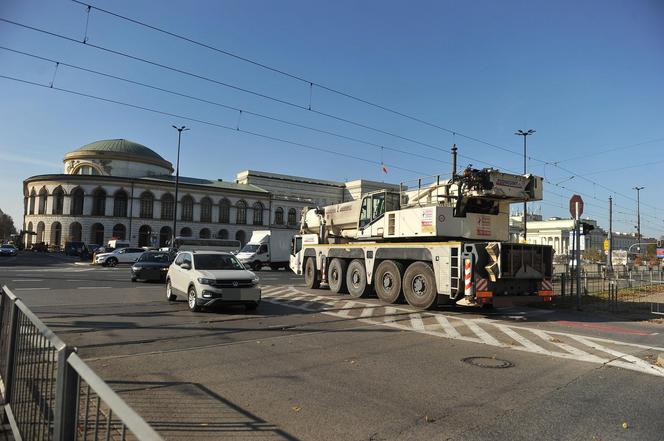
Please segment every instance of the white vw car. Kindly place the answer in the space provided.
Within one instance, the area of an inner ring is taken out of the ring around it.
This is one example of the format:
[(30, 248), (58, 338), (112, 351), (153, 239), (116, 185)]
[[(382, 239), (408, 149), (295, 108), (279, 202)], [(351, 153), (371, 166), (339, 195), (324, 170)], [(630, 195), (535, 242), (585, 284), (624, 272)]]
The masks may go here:
[(99, 264), (103, 266), (115, 266), (120, 263), (134, 263), (146, 251), (141, 248), (120, 248), (108, 253), (97, 254), (95, 258), (95, 264)]
[(261, 299), (261, 290), (258, 286), (259, 278), (252, 272), (247, 270), (232, 254), (225, 252), (201, 251), (184, 251), (179, 253), (169, 268), (166, 279), (166, 296), (169, 301), (175, 300), (179, 297), (185, 297), (188, 302), (189, 309), (194, 312), (198, 312), (204, 307), (225, 304), (241, 304), (250, 310), (257, 308)]

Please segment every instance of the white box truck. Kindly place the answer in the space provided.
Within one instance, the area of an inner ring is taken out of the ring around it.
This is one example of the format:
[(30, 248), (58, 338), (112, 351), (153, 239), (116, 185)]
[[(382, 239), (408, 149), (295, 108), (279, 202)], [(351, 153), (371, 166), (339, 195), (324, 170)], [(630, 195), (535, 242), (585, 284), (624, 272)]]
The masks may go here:
[(264, 230), (254, 231), (250, 240), (240, 251), (236, 257), (245, 265), (256, 271), (261, 269), (264, 266), (270, 266), (271, 269), (276, 270), (280, 268), (288, 268), (291, 245), (291, 241), (295, 233), (293, 230), (285, 230), (276, 229), (272, 230)]

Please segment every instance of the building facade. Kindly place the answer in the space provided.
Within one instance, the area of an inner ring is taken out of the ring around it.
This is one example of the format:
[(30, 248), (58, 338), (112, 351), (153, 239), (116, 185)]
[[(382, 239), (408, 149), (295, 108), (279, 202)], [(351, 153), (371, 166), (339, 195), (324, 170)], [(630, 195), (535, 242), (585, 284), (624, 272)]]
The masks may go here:
[(137, 246), (164, 246), (173, 234), (173, 224), (176, 223), (175, 236), (234, 239), (246, 244), (254, 230), (274, 228), (298, 229), (302, 207), (337, 203), (379, 188), (398, 188), (392, 185), (368, 181), (354, 181), (349, 184), (248, 170), (238, 173), (235, 182), (179, 177), (177, 214), (175, 210), (175, 181), (172, 164), (147, 147), (124, 139), (95, 141), (64, 156), (64, 173), (33, 176), (24, 180), (24, 231), (36, 233), (25, 235), (26, 247), (36, 242), (44, 242), (59, 249), (68, 241), (80, 241), (90, 244), (103, 245), (111, 239), (124, 239)]

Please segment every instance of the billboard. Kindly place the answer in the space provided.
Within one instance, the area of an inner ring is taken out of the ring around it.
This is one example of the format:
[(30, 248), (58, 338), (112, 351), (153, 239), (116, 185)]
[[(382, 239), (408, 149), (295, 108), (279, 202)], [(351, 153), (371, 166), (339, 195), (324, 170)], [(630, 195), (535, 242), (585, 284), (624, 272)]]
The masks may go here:
[(657, 258), (659, 258), (664, 259), (664, 248), (657, 248), (656, 250), (656, 254)]

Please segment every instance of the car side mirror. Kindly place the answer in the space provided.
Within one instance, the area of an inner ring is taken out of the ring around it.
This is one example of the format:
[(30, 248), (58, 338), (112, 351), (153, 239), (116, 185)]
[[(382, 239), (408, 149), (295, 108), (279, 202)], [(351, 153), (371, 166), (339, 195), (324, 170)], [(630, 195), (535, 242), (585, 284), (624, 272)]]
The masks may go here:
[(180, 265), (181, 268), (185, 270), (189, 270), (191, 269), (191, 265), (190, 264), (185, 262)]

